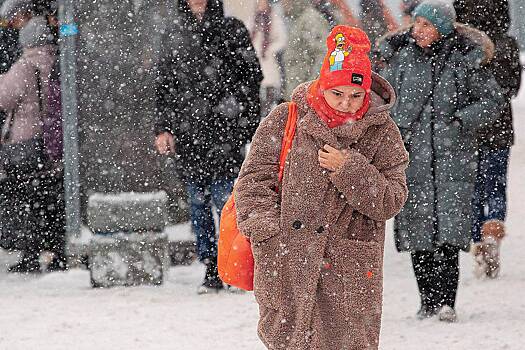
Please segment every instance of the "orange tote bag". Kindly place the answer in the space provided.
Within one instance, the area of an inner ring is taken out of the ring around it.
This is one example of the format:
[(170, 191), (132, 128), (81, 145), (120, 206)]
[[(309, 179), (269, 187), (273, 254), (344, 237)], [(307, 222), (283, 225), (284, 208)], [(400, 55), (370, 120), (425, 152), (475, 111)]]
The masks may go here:
[[(224, 206), (222, 210), (220, 222), (220, 230), (218, 246), (218, 269), (219, 275), (223, 282), (241, 289), (249, 291), (253, 290), (254, 262), (250, 240), (239, 231), (237, 224), (235, 203), (233, 193)], [(297, 105), (292, 102), (289, 105), (289, 112), (280, 156), (279, 179), (280, 183), (282, 180), (285, 163), (287, 155), (290, 150), (295, 134), (297, 118)]]

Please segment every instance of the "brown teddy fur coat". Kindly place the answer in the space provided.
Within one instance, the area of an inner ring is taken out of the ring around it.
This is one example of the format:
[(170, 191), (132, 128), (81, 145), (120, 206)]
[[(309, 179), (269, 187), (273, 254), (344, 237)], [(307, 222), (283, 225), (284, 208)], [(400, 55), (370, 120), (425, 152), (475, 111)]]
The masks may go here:
[[(388, 111), (396, 100), (392, 87), (381, 76), (373, 75), (372, 106), (363, 119), (330, 129), (306, 103), (306, 96), (310, 83), (303, 84), (296, 89), (292, 98), (298, 107), (297, 131), (287, 163), (282, 184), (278, 184), (278, 167), (281, 143), (288, 114), (288, 104), (281, 104), (261, 123), (253, 139), (250, 152), (244, 163), (234, 192), (240, 231), (251, 239), (255, 262), (255, 296), (260, 306), (259, 337), (269, 349), (311, 350), (358, 350), (378, 348), (382, 305), (382, 273), (385, 221), (397, 214), (407, 199), (407, 189), (405, 175), (408, 159), (400, 134)], [(333, 173), (321, 168), (318, 161), (318, 151), (326, 144), (349, 151), (344, 165)], [(274, 191), (278, 185), (281, 190), (280, 195)]]

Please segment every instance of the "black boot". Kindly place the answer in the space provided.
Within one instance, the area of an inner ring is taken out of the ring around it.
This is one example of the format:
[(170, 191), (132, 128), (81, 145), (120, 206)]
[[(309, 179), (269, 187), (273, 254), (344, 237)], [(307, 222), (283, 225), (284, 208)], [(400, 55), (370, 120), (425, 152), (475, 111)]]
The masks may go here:
[(206, 269), (204, 281), (198, 290), (198, 294), (207, 294), (213, 292), (217, 293), (224, 288), (223, 283), (218, 274), (217, 262), (217, 258), (208, 258), (210, 259), (205, 259), (204, 263), (206, 264)]
[(23, 252), (21, 260), (17, 264), (9, 266), (7, 271), (11, 273), (37, 273), (41, 272), (40, 267), (39, 258), (39, 254), (33, 253)]
[(45, 270), (48, 272), (53, 272), (66, 271), (69, 269), (65, 255), (61, 254), (55, 254), (52, 260)]
[(425, 319), (430, 318), (438, 314), (439, 310), (438, 308), (434, 306), (430, 306), (423, 304), (422, 304), (420, 309), (419, 310), (416, 315), (418, 319), (422, 320)]
[(417, 318), (421, 320), (433, 317), (438, 313), (440, 307), (439, 306), (438, 299), (440, 301), (439, 292), (435, 287), (434, 252), (429, 252), (424, 251), (420, 252), (414, 252), (411, 254), (414, 271), (415, 274), (421, 300), (421, 306), (416, 315)]

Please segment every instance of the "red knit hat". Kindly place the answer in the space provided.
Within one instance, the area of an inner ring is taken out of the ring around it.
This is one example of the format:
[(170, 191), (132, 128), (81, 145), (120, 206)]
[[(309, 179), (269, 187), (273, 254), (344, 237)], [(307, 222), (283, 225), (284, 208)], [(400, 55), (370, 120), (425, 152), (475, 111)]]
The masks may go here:
[(339, 25), (334, 27), (327, 39), (328, 52), (324, 59), (320, 74), (319, 80), (320, 88), (324, 90), (339, 86), (353, 86), (360, 87), (368, 91), (370, 90), (372, 81), (371, 74), (371, 63), (368, 55), (371, 48), (371, 44), (369, 39), (365, 32), (360, 29), (344, 25)]

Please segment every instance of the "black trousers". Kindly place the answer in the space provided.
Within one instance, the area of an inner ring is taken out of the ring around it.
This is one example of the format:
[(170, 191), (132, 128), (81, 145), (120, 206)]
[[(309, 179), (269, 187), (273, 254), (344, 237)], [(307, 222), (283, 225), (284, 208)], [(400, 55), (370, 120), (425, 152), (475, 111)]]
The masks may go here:
[(21, 250), (25, 255), (37, 257), (42, 250), (49, 250), (62, 259), (65, 255), (65, 213), (63, 179), (63, 174), (44, 171), (36, 176), (9, 176), (0, 182), (0, 247), (11, 250)]
[(411, 252), (413, 266), (420, 294), (422, 307), (430, 308), (439, 308), (447, 304), (454, 309), (459, 279), (459, 248), (449, 245), (444, 245), (431, 252), (427, 251)]

